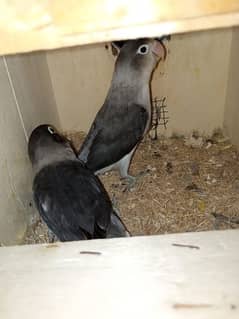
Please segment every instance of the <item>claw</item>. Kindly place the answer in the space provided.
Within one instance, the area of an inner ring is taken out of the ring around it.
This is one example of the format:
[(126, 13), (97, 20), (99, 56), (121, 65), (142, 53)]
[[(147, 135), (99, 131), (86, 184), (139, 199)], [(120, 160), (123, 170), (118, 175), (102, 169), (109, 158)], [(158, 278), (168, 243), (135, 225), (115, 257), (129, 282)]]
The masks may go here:
[(50, 244), (51, 243), (55, 243), (53, 242), (57, 241), (57, 238), (55, 234), (49, 229), (48, 232), (48, 236)]
[(116, 195), (113, 195), (112, 200), (112, 204), (113, 208), (116, 212), (119, 216), (120, 215), (119, 212), (119, 206), (118, 201), (115, 196)]
[(147, 174), (148, 174), (148, 172), (150, 171), (146, 170), (139, 173), (139, 174), (135, 176), (128, 175), (123, 179), (126, 180), (128, 185), (126, 187), (123, 191), (125, 192), (126, 191), (132, 191), (135, 187), (139, 179), (143, 176)]

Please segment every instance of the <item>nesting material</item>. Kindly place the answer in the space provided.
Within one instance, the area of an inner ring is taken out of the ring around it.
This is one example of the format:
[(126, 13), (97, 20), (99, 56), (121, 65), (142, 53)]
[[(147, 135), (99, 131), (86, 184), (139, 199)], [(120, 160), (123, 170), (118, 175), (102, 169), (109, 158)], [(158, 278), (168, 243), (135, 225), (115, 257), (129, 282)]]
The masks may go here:
[[(175, 136), (171, 138), (161, 138), (157, 140), (152, 140), (148, 137), (141, 143), (136, 152), (130, 168), (130, 174), (135, 175), (145, 172), (139, 179), (134, 188), (128, 191), (126, 182), (120, 178), (117, 172), (110, 172), (100, 177), (114, 204), (119, 209), (121, 217), (127, 226), (132, 235), (148, 235), (233, 228), (239, 228), (239, 155), (237, 151), (228, 140), (217, 134), (208, 139), (200, 137), (200, 145), (194, 143), (195, 137), (184, 138)], [(40, 221), (35, 228), (29, 230), (25, 243), (44, 242), (49, 242), (48, 230)], [(68, 134), (78, 150), (84, 138), (83, 133)]]

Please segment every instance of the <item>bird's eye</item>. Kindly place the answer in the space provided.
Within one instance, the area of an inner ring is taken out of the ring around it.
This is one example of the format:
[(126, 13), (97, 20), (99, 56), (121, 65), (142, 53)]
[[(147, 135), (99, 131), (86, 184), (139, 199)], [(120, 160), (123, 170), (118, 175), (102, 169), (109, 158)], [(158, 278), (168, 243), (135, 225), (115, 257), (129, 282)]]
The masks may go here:
[(137, 51), (137, 54), (142, 54), (143, 55), (148, 54), (149, 50), (149, 46), (145, 44), (144, 44), (140, 46)]
[(53, 128), (49, 126), (48, 125), (48, 130), (50, 134), (54, 134), (55, 132)]

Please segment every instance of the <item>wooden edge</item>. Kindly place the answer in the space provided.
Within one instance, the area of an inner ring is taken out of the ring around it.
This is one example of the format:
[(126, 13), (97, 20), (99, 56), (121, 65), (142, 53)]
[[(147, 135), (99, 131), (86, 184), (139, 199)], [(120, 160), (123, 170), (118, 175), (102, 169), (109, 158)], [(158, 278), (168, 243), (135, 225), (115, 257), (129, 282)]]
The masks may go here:
[(225, 14), (197, 17), (199, 18), (193, 18), (163, 22), (141, 25), (130, 25), (126, 27), (83, 33), (61, 34), (57, 28), (47, 27), (47, 26), (43, 29), (25, 32), (12, 32), (5, 30), (0, 30), (1, 39), (0, 44), (0, 54), (13, 54), (19, 52), (26, 52), (38, 50), (47, 50), (65, 47), (112, 41), (112, 40), (129, 39), (141, 37), (151, 37), (164, 35), (212, 29), (230, 27), (239, 25), (239, 13), (228, 13), (230, 14)]
[(4, 319), (77, 318), (97, 319), (144, 318), (155, 319), (160, 317), (173, 319), (216, 318), (226, 319), (239, 317), (239, 257), (238, 249), (239, 237), (239, 230), (205, 232), (116, 239), (84, 241), (78, 242), (0, 248), (0, 317)]

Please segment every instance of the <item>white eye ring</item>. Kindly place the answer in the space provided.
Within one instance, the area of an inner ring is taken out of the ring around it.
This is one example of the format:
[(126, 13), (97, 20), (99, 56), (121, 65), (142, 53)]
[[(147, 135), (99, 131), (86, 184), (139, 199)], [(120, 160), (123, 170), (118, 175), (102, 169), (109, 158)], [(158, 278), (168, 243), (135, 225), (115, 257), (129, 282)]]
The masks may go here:
[(55, 132), (53, 128), (49, 126), (48, 125), (48, 130), (50, 134), (54, 134)]
[(145, 55), (148, 54), (149, 50), (149, 45), (145, 44), (144, 44), (140, 46), (137, 51), (137, 54)]

